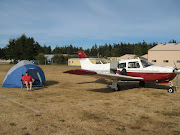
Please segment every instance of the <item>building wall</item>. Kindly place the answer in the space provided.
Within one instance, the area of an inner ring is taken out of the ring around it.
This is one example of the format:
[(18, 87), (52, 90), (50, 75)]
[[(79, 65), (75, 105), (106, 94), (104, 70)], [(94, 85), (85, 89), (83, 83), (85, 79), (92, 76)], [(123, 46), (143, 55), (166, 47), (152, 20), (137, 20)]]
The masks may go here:
[[(73, 66), (81, 66), (80, 63), (80, 59), (76, 58), (78, 59), (71, 58), (73, 59), (68, 59), (68, 65)], [(94, 64), (96, 64), (97, 60), (95, 59), (90, 59), (90, 61)]]
[(53, 57), (54, 57), (54, 54), (47, 54), (43, 55), (46, 56), (44, 57), (48, 59), (46, 60), (51, 62)]
[[(148, 61), (149, 61), (154, 64), (156, 65), (165, 66), (173, 66), (174, 68), (174, 61), (176, 65), (179, 69), (180, 68), (180, 51), (157, 51), (149, 50), (148, 53)], [(152, 60), (156, 60), (156, 62), (152, 62)], [(164, 60), (168, 60), (168, 62), (164, 62)], [(179, 62), (177, 62), (178, 60)]]
[(73, 66), (80, 66), (80, 60), (78, 59), (68, 59), (68, 65)]
[(90, 59), (90, 60), (93, 64), (97, 64), (95, 63), (99, 60), (95, 59)]
[(6, 60), (0, 59), (0, 63), (10, 63), (12, 61), (10, 60)]

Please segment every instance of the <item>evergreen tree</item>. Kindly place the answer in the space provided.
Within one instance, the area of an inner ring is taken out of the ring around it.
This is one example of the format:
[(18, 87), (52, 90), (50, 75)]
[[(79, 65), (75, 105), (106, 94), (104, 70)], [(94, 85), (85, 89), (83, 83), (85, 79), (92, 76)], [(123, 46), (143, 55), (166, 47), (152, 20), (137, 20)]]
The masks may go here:
[(168, 42), (170, 43), (177, 43), (176, 40), (173, 39)]
[(3, 56), (3, 52), (1, 48), (0, 49), (0, 60)]
[(54, 63), (59, 64), (65, 64), (67, 60), (63, 55), (57, 55), (57, 54), (52, 58)]
[(37, 42), (35, 42), (34, 47), (34, 54), (36, 57), (39, 53), (43, 53), (43, 47)]
[(134, 49), (135, 55), (140, 56), (144, 53), (142, 53), (142, 48), (140, 43), (135, 45), (135, 51)]
[(27, 38), (25, 44), (26, 48), (23, 50), (26, 52), (23, 52), (23, 58), (22, 59), (30, 60), (35, 59), (34, 54), (35, 56), (34, 49), (34, 42), (35, 42), (33, 38)]
[(47, 59), (45, 58), (44, 53), (40, 53), (36, 56), (36, 60), (38, 60), (39, 64), (40, 64), (44, 65)]
[(43, 53), (46, 54), (51, 54), (52, 50), (51, 51), (51, 46), (48, 46), (48, 48), (45, 44), (43, 48)]

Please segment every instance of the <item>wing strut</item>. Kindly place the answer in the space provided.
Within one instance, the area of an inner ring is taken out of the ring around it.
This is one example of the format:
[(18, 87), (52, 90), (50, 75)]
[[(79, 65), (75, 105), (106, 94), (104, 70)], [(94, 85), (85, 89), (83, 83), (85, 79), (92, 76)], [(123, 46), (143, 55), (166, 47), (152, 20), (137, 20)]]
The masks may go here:
[(113, 80), (112, 84), (111, 89), (114, 89), (116, 91), (120, 90), (118, 87), (118, 83), (117, 85), (118, 81), (117, 79), (113, 79)]

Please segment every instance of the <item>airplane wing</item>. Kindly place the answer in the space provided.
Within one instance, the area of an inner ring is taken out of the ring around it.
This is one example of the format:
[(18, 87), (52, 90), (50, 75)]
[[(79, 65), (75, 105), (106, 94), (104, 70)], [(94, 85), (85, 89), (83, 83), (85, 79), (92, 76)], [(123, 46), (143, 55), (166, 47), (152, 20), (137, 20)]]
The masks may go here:
[(70, 70), (63, 72), (66, 73), (80, 75), (90, 75), (99, 76), (104, 78), (115, 79), (123, 81), (128, 81), (132, 80), (137, 81), (143, 80), (143, 78), (139, 77), (135, 77), (123, 75), (109, 73), (99, 72), (87, 70), (79, 69), (73, 69), (75, 70)]

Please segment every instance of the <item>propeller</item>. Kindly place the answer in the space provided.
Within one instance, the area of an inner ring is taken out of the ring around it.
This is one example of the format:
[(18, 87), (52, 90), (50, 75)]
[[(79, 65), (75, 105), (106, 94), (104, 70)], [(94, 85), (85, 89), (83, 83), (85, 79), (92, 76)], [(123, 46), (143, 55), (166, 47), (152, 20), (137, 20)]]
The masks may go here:
[(175, 69), (173, 71), (176, 75), (176, 91), (178, 87), (178, 76), (180, 73), (180, 69), (178, 69), (174, 61)]

